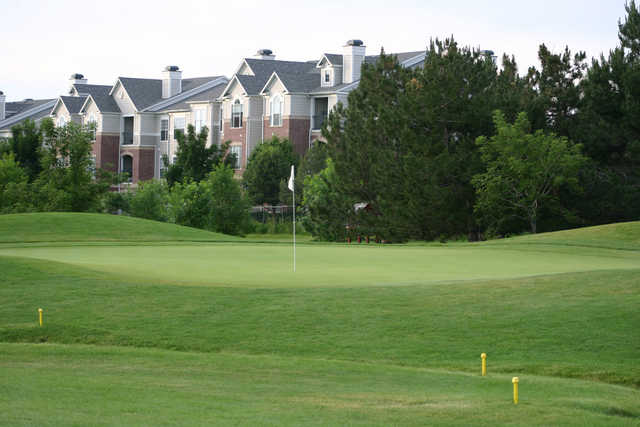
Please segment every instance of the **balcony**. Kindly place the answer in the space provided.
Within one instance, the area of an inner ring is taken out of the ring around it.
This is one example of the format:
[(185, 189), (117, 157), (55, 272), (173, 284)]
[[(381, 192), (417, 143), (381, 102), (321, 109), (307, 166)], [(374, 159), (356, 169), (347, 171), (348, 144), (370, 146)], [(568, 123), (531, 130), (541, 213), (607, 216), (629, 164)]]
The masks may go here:
[(314, 115), (313, 117), (312, 130), (320, 130), (327, 119), (327, 114), (325, 113), (326, 114)]
[(313, 110), (314, 114), (312, 118), (312, 130), (320, 130), (325, 122), (327, 118), (328, 114), (328, 98), (324, 97), (320, 98), (314, 98)]
[(132, 145), (133, 143), (133, 133), (131, 132), (123, 132), (122, 135), (122, 145)]

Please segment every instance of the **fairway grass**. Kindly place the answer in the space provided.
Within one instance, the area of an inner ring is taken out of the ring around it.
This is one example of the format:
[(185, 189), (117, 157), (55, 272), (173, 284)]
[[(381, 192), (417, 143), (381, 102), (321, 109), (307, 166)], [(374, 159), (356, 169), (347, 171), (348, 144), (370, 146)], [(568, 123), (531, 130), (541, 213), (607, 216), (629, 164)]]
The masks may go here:
[(82, 346), (0, 344), (0, 376), (3, 380), (3, 392), (0, 396), (0, 423), (8, 425), (251, 425), (365, 425), (369, 426), (450, 425), (636, 425), (640, 419), (640, 391), (607, 384), (532, 376), (521, 378), (518, 406), (512, 404), (511, 376), (494, 374), (484, 378), (478, 375), (388, 365), (274, 356), (253, 356), (230, 354), (197, 354), (168, 351)]
[[(507, 424), (544, 425), (640, 425), (640, 223), (630, 223), (469, 244), (360, 245), (309, 243), (299, 245), (297, 272), (293, 274), (291, 245), (254, 236), (243, 239), (150, 221), (102, 215), (69, 214), (0, 215), (0, 425), (374, 425), (484, 425)], [(521, 402), (516, 408), (511, 402), (511, 376), (520, 376)], [(479, 378), (480, 353), (488, 353), (489, 377)], [(37, 325), (37, 308), (44, 308), (44, 327)]]

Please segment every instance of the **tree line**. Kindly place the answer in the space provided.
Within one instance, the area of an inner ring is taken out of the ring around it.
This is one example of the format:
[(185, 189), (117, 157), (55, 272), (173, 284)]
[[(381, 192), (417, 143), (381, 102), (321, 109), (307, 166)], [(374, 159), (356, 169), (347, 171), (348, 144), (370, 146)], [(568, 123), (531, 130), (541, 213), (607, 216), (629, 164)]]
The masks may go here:
[(91, 130), (71, 123), (58, 129), (46, 118), (39, 127), (29, 120), (12, 128), (13, 136), (0, 146), (0, 213), (65, 210), (121, 213), (239, 235), (253, 230), (247, 211), (250, 205), (293, 204), (287, 182), (291, 165), (296, 165), (296, 207), (305, 229), (320, 239), (331, 240), (369, 236), (386, 241), (427, 240), (463, 237), (471, 240), (527, 232), (535, 232), (640, 219), (640, 11), (634, 1), (629, 2), (624, 21), (619, 22), (619, 45), (589, 62), (584, 52), (573, 53), (567, 48), (554, 54), (543, 44), (538, 48), (539, 65), (521, 73), (513, 56), (503, 56), (500, 68), (487, 52), (459, 46), (453, 38), (431, 41), (422, 67), (403, 68), (395, 57), (382, 53), (375, 64), (364, 63), (359, 87), (350, 93), (347, 106), (340, 104), (330, 113), (323, 129), (324, 142), (316, 142), (302, 159), (295, 154), (289, 141), (274, 137), (254, 148), (241, 180), (235, 175), (228, 143), (206, 147), (207, 128), (197, 134), (191, 125), (185, 134), (179, 134), (176, 163), (164, 158), (164, 178), (140, 184), (135, 192), (118, 193), (109, 190), (126, 177), (96, 169), (91, 162)]

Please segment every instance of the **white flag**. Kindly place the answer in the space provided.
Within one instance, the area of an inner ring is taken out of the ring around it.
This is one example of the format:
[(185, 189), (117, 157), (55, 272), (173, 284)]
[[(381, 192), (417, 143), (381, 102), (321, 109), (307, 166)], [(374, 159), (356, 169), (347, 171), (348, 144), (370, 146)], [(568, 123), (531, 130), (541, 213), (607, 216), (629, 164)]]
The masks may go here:
[(288, 186), (289, 190), (294, 191), (294, 167), (292, 164), (291, 170), (291, 174), (288, 182)]

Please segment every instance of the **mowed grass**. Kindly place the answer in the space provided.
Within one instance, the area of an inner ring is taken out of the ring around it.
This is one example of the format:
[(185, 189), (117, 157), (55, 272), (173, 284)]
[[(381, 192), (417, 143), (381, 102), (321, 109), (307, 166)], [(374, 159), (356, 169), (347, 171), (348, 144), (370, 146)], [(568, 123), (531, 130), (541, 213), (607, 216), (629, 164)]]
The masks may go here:
[(0, 215), (0, 243), (23, 243), (46, 242), (60, 243), (65, 242), (143, 242), (166, 241), (238, 241), (240, 238), (172, 224), (146, 220), (132, 217), (98, 214), (76, 213), (32, 213), (30, 214), (20, 214)]
[[(546, 243), (526, 244), (528, 236), (499, 242), (425, 246), (300, 245), (297, 273), (291, 273), (291, 247), (280, 244), (188, 242), (159, 238), (151, 242), (93, 242), (89, 233), (81, 243), (3, 244), (0, 259), (0, 343), (0, 386), (0, 423), (15, 424), (313, 424), (413, 425), (422, 424), (639, 424), (640, 408), (640, 253), (632, 239), (640, 230), (637, 222), (623, 233), (626, 240), (604, 233), (563, 238), (548, 233)], [(522, 403), (513, 409), (510, 377), (521, 376)], [(478, 378), (481, 352), (489, 353), (489, 378)], [(45, 327), (37, 327), (37, 307), (45, 309)], [(44, 397), (40, 389), (55, 390)]]
[(533, 376), (523, 377), (520, 384), (520, 397), (518, 407), (511, 403), (511, 377), (506, 375), (482, 376), (418, 368), (291, 357), (226, 354), (200, 354), (144, 349), (84, 346), (0, 344), (0, 376), (4, 384), (0, 399), (0, 420), (8, 425), (270, 425), (364, 425), (369, 426), (534, 424), (539, 425), (634, 425), (640, 416), (637, 405), (640, 391), (607, 384)]

